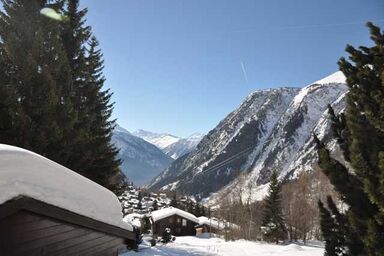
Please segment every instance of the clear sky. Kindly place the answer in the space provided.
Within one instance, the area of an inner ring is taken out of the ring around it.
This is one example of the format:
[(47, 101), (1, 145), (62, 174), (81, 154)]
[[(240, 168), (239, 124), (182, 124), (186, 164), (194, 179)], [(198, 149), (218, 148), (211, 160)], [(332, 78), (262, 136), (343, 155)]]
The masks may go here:
[(95, 35), (99, 39), (105, 60), (106, 87), (114, 92), (113, 99), (115, 103), (114, 116), (122, 126), (131, 131), (142, 129), (185, 136), (195, 132), (206, 133), (213, 128), (230, 112), (237, 107), (249, 93), (259, 89), (286, 86), (304, 86), (336, 71), (338, 58), (343, 55), (347, 43), (357, 46), (371, 44), (365, 22), (370, 20), (384, 28), (384, 1), (380, 0), (197, 0), (82, 0), (82, 6), (88, 8), (88, 24), (92, 26)]

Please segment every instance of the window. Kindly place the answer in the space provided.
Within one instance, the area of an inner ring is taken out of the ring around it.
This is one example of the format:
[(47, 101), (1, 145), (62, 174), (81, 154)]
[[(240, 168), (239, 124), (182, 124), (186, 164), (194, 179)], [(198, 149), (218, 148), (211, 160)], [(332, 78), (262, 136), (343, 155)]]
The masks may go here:
[(177, 223), (180, 223), (181, 221), (181, 219), (179, 218), (177, 218)]
[(182, 219), (182, 226), (185, 227), (187, 226), (187, 220), (186, 219)]
[(169, 223), (173, 223), (173, 217), (172, 217), (170, 218), (169, 219)]

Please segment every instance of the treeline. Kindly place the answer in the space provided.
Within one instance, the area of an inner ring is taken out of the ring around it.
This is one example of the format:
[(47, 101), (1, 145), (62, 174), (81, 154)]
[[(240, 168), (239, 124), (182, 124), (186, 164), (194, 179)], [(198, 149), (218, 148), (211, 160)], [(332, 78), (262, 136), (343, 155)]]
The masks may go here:
[[(115, 123), (111, 118), (113, 107), (111, 100), (112, 93), (103, 87), (105, 80), (103, 76), (103, 57), (96, 38), (93, 34), (91, 27), (85, 23), (87, 10), (79, 8), (79, 0), (2, 0), (3, 7), (0, 12), (0, 143), (10, 144), (31, 150), (61, 164), (110, 189), (118, 190), (124, 180), (119, 171), (120, 161), (117, 157), (118, 150), (111, 144), (112, 131)], [(67, 17), (64, 21), (57, 21), (41, 15), (40, 10), (48, 7)]]

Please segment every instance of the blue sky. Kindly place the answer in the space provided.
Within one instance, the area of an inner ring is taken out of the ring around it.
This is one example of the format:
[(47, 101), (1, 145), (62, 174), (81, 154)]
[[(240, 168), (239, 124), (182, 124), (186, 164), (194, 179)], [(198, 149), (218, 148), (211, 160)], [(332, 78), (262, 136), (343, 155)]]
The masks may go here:
[(88, 8), (88, 24), (92, 26), (94, 33), (99, 40), (105, 59), (106, 86), (114, 92), (113, 99), (115, 103), (114, 116), (122, 126), (131, 131), (138, 129), (169, 133), (181, 136), (187, 136), (195, 132), (206, 133), (213, 128), (251, 92), (259, 89), (286, 86), (304, 86), (337, 70), (337, 61), (339, 57), (345, 55), (344, 50), (347, 43), (357, 46), (371, 44), (365, 24), (368, 20), (376, 21), (383, 29), (384, 25), (384, 0), (324, 0), (320, 1), (298, 0), (113, 0), (82, 0), (82, 6)]

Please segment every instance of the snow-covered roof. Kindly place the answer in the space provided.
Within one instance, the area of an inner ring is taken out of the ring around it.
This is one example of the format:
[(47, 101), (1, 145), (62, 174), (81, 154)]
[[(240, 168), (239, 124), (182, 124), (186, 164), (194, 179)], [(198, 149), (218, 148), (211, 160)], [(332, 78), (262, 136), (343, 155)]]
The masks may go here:
[(99, 221), (131, 231), (133, 230), (133, 226), (122, 221), (122, 217), (121, 207), (117, 197), (111, 191), (84, 177), (42, 156), (27, 150), (12, 146), (0, 144), (0, 204), (17, 197), (24, 196), (32, 198)]
[(202, 217), (198, 217), (199, 223), (199, 225), (207, 225), (219, 230), (224, 229), (226, 226), (234, 229), (239, 228), (238, 225), (232, 223), (226, 222), (226, 224), (223, 220), (219, 220), (215, 218), (211, 218), (211, 219), (204, 216), (200, 216)]
[(202, 217), (198, 217), (199, 221), (199, 224), (202, 225), (207, 225), (217, 229), (223, 229), (224, 227), (224, 223), (222, 222), (217, 221), (219, 220), (214, 219), (210, 219), (204, 216), (200, 216)]
[(185, 211), (181, 210), (177, 208), (171, 207), (167, 207), (169, 208), (164, 208), (159, 210), (153, 211), (152, 210), (151, 216), (153, 220), (153, 221), (157, 221), (161, 219), (166, 218), (173, 215), (178, 215), (185, 218), (190, 220), (196, 223), (199, 223), (199, 219), (194, 215)]

